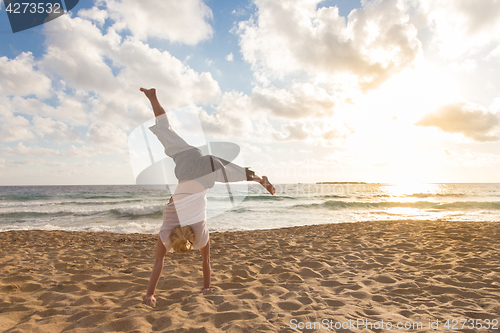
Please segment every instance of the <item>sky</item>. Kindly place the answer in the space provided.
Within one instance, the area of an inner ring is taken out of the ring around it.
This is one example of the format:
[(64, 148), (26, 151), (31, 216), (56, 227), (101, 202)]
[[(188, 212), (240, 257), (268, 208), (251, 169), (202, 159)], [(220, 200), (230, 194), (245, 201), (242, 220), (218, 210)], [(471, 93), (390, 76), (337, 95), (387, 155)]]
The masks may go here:
[(177, 111), (187, 106), (196, 114), (193, 127), (202, 130), (206, 142), (233, 142), (241, 147), (242, 163), (277, 183), (344, 182), (410, 183), (417, 182), (500, 182), (500, 0), (257, 0), (253, 1), (189, 0), (178, 1), (88, 0), (80, 2), (71, 12), (45, 24), (22, 32), (12, 33), (3, 2), (0, 12), (0, 185), (68, 185), (135, 184), (139, 167), (145, 169), (151, 162), (131, 146), (136, 129), (154, 117), (148, 101), (138, 89), (156, 87), (160, 101), (172, 118), (172, 126), (183, 126)]

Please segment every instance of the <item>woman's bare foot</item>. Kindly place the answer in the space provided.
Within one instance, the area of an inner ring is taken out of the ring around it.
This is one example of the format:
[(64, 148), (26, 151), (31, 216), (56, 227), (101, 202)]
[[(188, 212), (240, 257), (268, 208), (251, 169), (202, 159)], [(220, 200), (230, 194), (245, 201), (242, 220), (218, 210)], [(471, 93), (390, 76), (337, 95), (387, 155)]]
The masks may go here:
[(150, 99), (156, 97), (156, 89), (154, 88), (149, 89), (141, 88), (140, 87), (140, 91), (141, 91)]
[(261, 181), (259, 181), (260, 184), (267, 189), (270, 194), (273, 195), (275, 194), (275, 187), (271, 184), (266, 176), (262, 176)]
[(157, 117), (163, 114), (165, 114), (165, 110), (163, 108), (160, 104), (156, 96), (156, 89), (154, 88), (149, 89), (141, 88), (140, 87), (140, 91), (142, 91), (150, 101), (155, 117)]

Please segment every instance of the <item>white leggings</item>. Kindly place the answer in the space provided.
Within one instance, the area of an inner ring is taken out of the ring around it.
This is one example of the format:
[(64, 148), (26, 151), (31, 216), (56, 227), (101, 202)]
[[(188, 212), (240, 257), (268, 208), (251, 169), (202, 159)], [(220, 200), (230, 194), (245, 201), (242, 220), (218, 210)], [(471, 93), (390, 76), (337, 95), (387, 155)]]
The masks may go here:
[(177, 134), (171, 127), (166, 114), (162, 114), (156, 118), (156, 123), (149, 128), (158, 138), (164, 147), (165, 154), (173, 159), (176, 164), (175, 170), (175, 174), (179, 181), (186, 180), (195, 180), (201, 183), (205, 188), (209, 188), (213, 187), (215, 182), (234, 182), (250, 180), (253, 173), (247, 169), (212, 155), (203, 155), (199, 149), (190, 145)]

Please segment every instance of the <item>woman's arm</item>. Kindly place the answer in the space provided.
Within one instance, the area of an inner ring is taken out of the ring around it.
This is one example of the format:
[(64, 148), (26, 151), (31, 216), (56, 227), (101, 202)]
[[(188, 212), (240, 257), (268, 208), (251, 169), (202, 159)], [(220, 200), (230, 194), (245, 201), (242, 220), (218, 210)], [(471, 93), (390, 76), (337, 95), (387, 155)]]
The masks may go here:
[(210, 257), (210, 238), (207, 242), (206, 246), (200, 249), (201, 254), (202, 258), (203, 274), (203, 279), (204, 285), (203, 290), (208, 290), (211, 286), (211, 278)]
[(156, 255), (153, 269), (150, 278), (148, 286), (147, 293), (144, 299), (144, 303), (153, 307), (156, 305), (156, 300), (154, 296), (155, 291), (160, 277), (163, 269), (164, 262), (164, 258), (166, 254), (166, 250), (159, 236), (158, 238), (156, 250)]

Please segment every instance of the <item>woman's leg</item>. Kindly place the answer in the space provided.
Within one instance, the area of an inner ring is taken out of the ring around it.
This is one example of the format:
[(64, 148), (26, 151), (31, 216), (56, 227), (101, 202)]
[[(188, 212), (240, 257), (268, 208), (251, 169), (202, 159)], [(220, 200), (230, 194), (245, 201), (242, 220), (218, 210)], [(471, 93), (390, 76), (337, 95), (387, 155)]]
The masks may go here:
[(211, 277), (210, 256), (210, 240), (208, 240), (206, 246), (200, 249), (202, 259), (203, 275), (203, 291), (209, 291), (211, 287)]
[[(232, 163), (210, 155), (210, 159), (212, 172), (215, 172), (215, 179), (219, 182), (233, 182), (249, 180), (256, 181), (268, 190), (270, 194), (275, 195), (275, 188), (269, 181), (266, 176), (259, 177), (254, 174), (252, 175), (253, 179), (248, 179), (249, 177), (248, 170)], [(186, 143), (185, 141), (172, 131), (167, 128), (169, 135), (163, 135), (157, 131), (153, 131), (158, 137), (160, 141), (164, 146), (166, 155), (167, 155), (173, 158), (177, 153), (194, 148)], [(156, 94), (156, 89), (152, 88), (151, 89), (139, 88), (147, 97), (149, 99), (156, 117), (166, 113), (165, 111), (158, 101)], [(200, 163), (207, 163), (207, 160), (200, 159)]]
[(261, 177), (257, 176), (254, 172), (246, 168), (241, 167), (233, 163), (217, 157), (215, 156), (209, 155), (203, 157), (205, 163), (207, 163), (207, 157), (209, 157), (211, 162), (212, 170), (215, 176), (215, 181), (227, 183), (231, 182), (248, 181), (253, 181), (257, 182), (263, 186), (271, 195), (274, 195), (276, 191), (274, 186), (271, 184), (266, 176)]
[(154, 126), (148, 127), (157, 137), (164, 147), (165, 154), (173, 159), (176, 154), (184, 151), (194, 149), (194, 148), (184, 141), (171, 127), (165, 111), (159, 102), (156, 96), (156, 91), (154, 88), (150, 89), (140, 88), (140, 89), (150, 101), (152, 107), (156, 118)]

